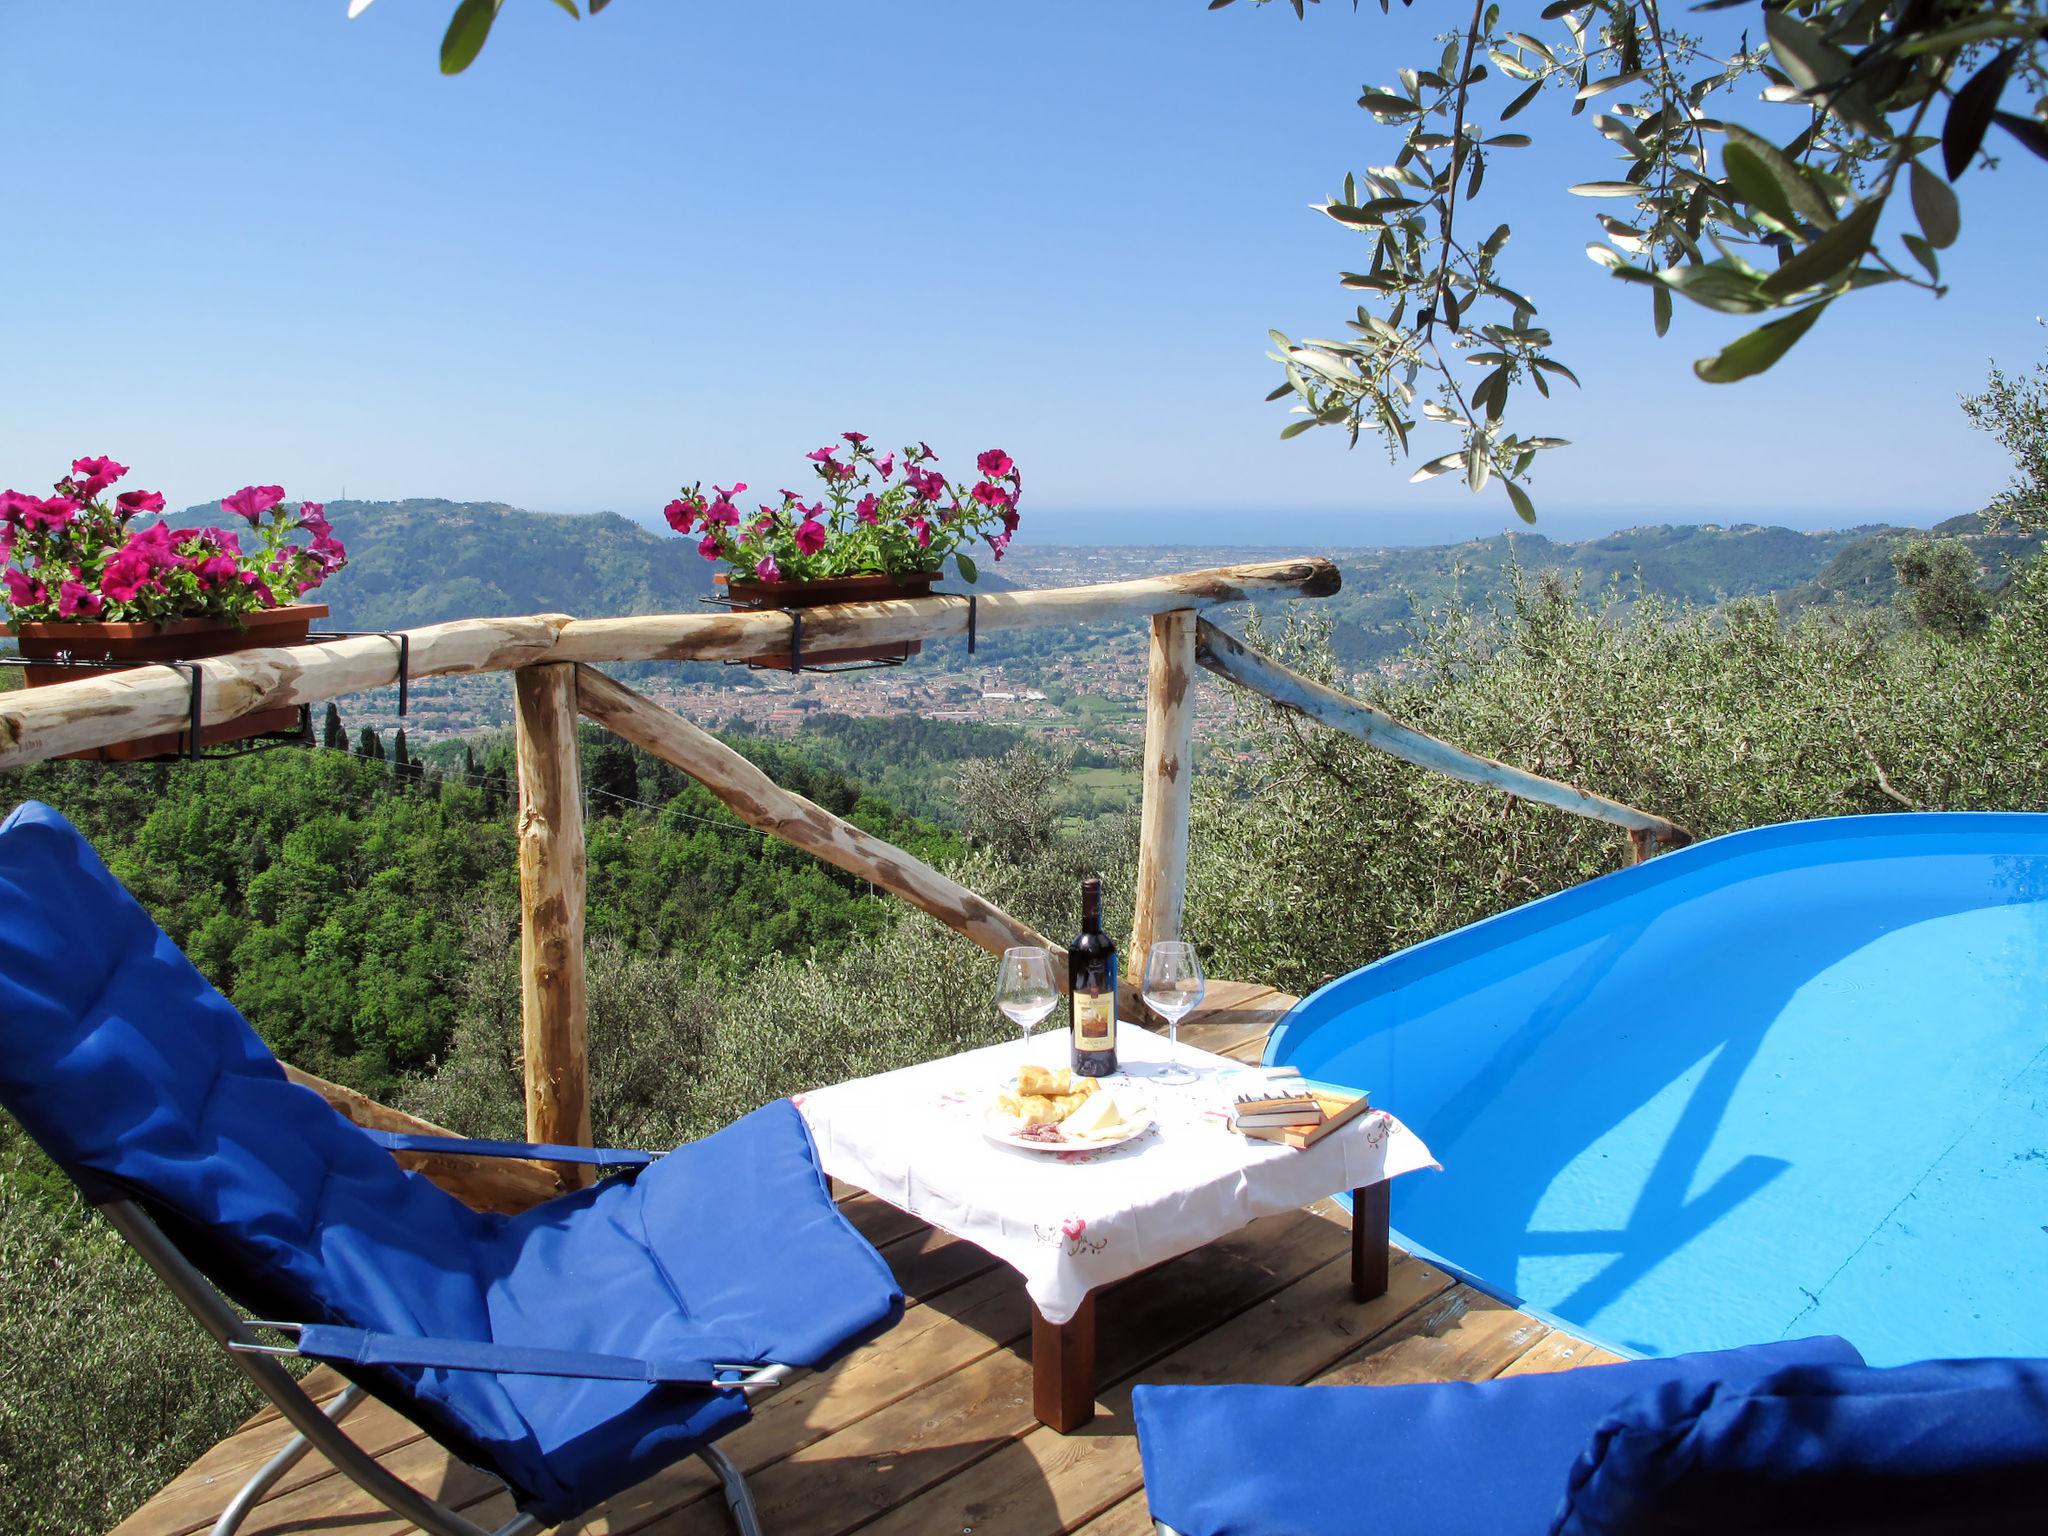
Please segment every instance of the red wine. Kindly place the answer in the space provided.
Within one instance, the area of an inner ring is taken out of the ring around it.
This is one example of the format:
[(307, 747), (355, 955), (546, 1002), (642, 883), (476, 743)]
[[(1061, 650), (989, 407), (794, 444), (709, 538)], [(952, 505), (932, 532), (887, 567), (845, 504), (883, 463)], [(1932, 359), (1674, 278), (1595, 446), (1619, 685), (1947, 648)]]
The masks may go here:
[(1101, 881), (1091, 878), (1082, 883), (1082, 932), (1069, 947), (1070, 1005), (1073, 1020), (1071, 1062), (1073, 1072), (1086, 1077), (1105, 1077), (1117, 1072), (1116, 1029), (1117, 958), (1115, 942), (1102, 930), (1100, 912)]

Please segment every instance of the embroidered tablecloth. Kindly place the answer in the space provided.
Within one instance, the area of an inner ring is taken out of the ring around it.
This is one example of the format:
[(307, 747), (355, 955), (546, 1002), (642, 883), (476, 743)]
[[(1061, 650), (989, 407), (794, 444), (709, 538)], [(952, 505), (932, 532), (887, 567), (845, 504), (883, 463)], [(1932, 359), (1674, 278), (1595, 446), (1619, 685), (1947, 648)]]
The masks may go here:
[[(1060, 1030), (796, 1095), (827, 1172), (980, 1247), (1021, 1271), (1028, 1293), (1049, 1323), (1067, 1322), (1090, 1291), (1238, 1230), (1256, 1219), (1436, 1164), (1423, 1142), (1390, 1114), (1375, 1108), (1302, 1151), (1245, 1138), (1229, 1127), (1230, 1100), (1261, 1081), (1255, 1070), (1125, 1022), (1117, 1033), (1121, 1072), (1104, 1085), (1147, 1103), (1156, 1123), (1141, 1136), (1114, 1148), (1032, 1152), (991, 1141), (983, 1133), (984, 1115), (998, 1086), (1013, 1086), (1019, 1064), (1067, 1065), (1068, 1032)], [(1172, 1060), (1198, 1074), (1190, 1085), (1163, 1084), (1143, 1074), (1145, 1067)]]

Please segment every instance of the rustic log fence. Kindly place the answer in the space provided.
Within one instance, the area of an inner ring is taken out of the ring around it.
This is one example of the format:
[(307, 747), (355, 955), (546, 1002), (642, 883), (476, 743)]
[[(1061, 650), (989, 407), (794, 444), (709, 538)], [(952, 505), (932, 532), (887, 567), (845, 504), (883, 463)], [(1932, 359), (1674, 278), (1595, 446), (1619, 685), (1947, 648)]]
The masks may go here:
[[(751, 611), (584, 620), (561, 615), (455, 621), (406, 632), (408, 678), (509, 671), (515, 679), (524, 1087), (530, 1140), (583, 1146), (590, 1143), (584, 967), (584, 834), (577, 722), (579, 714), (691, 775), (745, 821), (905, 900), (994, 954), (1016, 944), (1059, 946), (932, 867), (780, 786), (709, 734), (595, 669), (598, 663), (734, 660), (789, 647), (793, 625), (788, 613)], [(824, 649), (1088, 623), (1150, 621), (1136, 909), (1124, 1006), (1137, 1013), (1136, 976), (1151, 942), (1180, 933), (1187, 870), (1196, 667), (1419, 766), (1625, 829), (1633, 858), (1691, 840), (1675, 822), (1450, 746), (1254, 652), (1200, 614), (1256, 597), (1313, 598), (1336, 593), (1341, 578), (1331, 561), (1311, 557), (1079, 587), (839, 605), (803, 611), (803, 644)], [(0, 695), (0, 769), (187, 728), (192, 694), (184, 672), (153, 666)], [(296, 647), (254, 649), (200, 662), (204, 725), (391, 685), (400, 679), (397, 636), (361, 636)], [(487, 1209), (515, 1209), (584, 1180), (582, 1168), (404, 1154), (458, 1194)], [(349, 1118), (386, 1129), (437, 1129), (291, 1068)]]

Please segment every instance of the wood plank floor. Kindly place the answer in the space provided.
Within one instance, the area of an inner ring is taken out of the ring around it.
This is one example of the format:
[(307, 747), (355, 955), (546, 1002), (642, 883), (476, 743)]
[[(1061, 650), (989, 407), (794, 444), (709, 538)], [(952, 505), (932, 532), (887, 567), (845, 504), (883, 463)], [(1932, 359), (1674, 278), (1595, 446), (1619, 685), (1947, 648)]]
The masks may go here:
[[(1098, 1303), (1099, 1385), (1094, 1423), (1067, 1437), (1038, 1426), (1032, 1414), (1028, 1305), (1018, 1276), (975, 1248), (862, 1194), (841, 1205), (890, 1263), (910, 1302), (902, 1323), (883, 1339), (763, 1403), (751, 1421), (719, 1443), (749, 1474), (767, 1531), (783, 1536), (974, 1531), (977, 1536), (1144, 1536), (1149, 1530), (1129, 1406), (1135, 1382), (1403, 1382), (1481, 1378), (1602, 1363), (1615, 1357), (1484, 1296), (1420, 1259), (1396, 1253), (1387, 1295), (1362, 1306), (1349, 1299), (1348, 1218), (1333, 1206), (1285, 1214), (1106, 1290)], [(118, 1528), (115, 1536), (188, 1536), (207, 1528), (244, 1478), (286, 1442), (287, 1426), (267, 1410), (208, 1453)], [(317, 1456), (306, 1457), (243, 1525), (249, 1536), (402, 1536), (413, 1528), (382, 1510)], [(372, 1401), (351, 1410), (345, 1426), (389, 1468), (488, 1528), (513, 1513), (499, 1486), (455, 1462), (394, 1412)], [(560, 1529), (567, 1536), (729, 1532), (730, 1523), (711, 1476), (693, 1458)], [(1182, 1037), (1248, 1059), (1290, 999), (1261, 987), (1224, 992)], [(324, 1370), (308, 1381), (322, 1397), (340, 1385)]]

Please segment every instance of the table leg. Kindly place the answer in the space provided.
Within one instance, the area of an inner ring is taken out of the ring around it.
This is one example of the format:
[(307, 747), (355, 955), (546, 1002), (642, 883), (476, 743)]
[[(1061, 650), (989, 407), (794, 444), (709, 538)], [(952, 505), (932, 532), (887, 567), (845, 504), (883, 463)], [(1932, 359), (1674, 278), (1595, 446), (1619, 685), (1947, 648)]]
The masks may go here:
[(1095, 1372), (1095, 1296), (1090, 1292), (1069, 1322), (1053, 1325), (1033, 1305), (1032, 1350), (1034, 1412), (1039, 1421), (1058, 1432), (1069, 1433), (1092, 1421), (1094, 1410)]
[(1353, 1209), (1351, 1239), (1351, 1275), (1354, 1300), (1363, 1303), (1384, 1295), (1388, 1290), (1390, 1258), (1390, 1185), (1384, 1181), (1352, 1191)]

